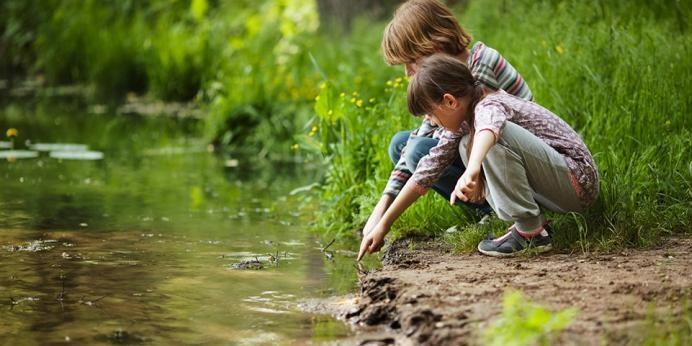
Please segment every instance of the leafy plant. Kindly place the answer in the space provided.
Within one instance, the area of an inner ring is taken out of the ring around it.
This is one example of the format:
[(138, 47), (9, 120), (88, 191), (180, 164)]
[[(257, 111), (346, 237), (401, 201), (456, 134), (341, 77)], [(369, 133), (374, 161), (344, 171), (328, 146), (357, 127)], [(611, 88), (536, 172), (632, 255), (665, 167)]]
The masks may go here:
[(503, 309), (501, 315), (483, 333), (483, 344), (503, 346), (542, 345), (550, 345), (554, 344), (556, 336), (572, 322), (577, 314), (577, 308), (569, 308), (556, 312), (552, 312), (541, 306), (528, 301), (519, 291), (505, 292), (503, 303)]

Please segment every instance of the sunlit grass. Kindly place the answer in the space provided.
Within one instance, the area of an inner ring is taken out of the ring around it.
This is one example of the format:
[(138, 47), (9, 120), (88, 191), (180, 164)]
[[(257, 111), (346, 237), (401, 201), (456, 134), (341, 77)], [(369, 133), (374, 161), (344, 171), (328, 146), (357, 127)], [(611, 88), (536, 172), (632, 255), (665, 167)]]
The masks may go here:
[[(198, 102), (204, 110), (206, 138), (220, 148), (251, 152), (259, 158), (314, 158), (325, 161), (326, 173), (320, 193), (323, 205), (317, 228), (342, 235), (357, 235), (383, 190), (392, 167), (386, 148), (396, 131), (415, 128), (420, 122), (409, 115), (405, 103), (406, 80), (400, 67), (386, 67), (378, 50), (383, 24), (357, 20), (351, 33), (319, 31), (314, 3), (294, 0), (229, 2), (156, 0), (148, 2), (49, 2), (9, 1), (3, 4), (10, 15), (0, 21), (14, 30), (1, 39), (11, 54), (0, 56), (0, 66), (19, 66), (4, 59), (9, 55), (28, 61), (20, 63), (49, 84), (82, 83), (94, 85), (98, 95), (122, 95), (131, 90), (157, 98)], [(460, 21), (475, 37), (504, 54), (528, 81), (537, 101), (563, 118), (581, 134), (594, 155), (601, 179), (599, 200), (584, 214), (548, 215), (554, 222), (556, 247), (585, 251), (657, 244), (666, 235), (689, 231), (692, 220), (692, 138), (689, 125), (691, 106), (686, 91), (692, 89), (689, 19), (690, 1), (565, 1), (492, 0), (470, 1), (459, 13)], [(449, 226), (459, 225), (468, 236), (459, 235), (457, 249), (471, 249), (481, 232), (468, 225), (477, 220), (471, 212), (452, 208), (432, 192), (397, 221), (394, 234), (420, 233), (439, 236)]]
[[(684, 91), (692, 88), (692, 80), (685, 77), (692, 64), (688, 58), (691, 41), (684, 4), (665, 2), (619, 2), (589, 1), (580, 3), (512, 1), (472, 1), (461, 17), (461, 22), (472, 31), (475, 37), (502, 52), (524, 76), (531, 86), (537, 102), (552, 110), (568, 122), (581, 134), (594, 155), (601, 177), (600, 198), (584, 214), (548, 215), (553, 221), (556, 247), (586, 251), (658, 244), (666, 235), (690, 231), (692, 204), (692, 156), (689, 151), (692, 141), (688, 121), (691, 108)], [(324, 214), (325, 228), (337, 231), (355, 230), (363, 224), (380, 195), (392, 166), (386, 153), (390, 137), (399, 130), (413, 128), (418, 125), (406, 115), (404, 92), (393, 86), (399, 83), (393, 77), (379, 88), (384, 92), (375, 105), (365, 109), (338, 99), (338, 88), (323, 90), (315, 108), (321, 122), (323, 152), (330, 161), (323, 195), (328, 206)], [(417, 233), (440, 234), (440, 230), (456, 224), (462, 225), (459, 234), (445, 238), (459, 250), (470, 251), (487, 232), (469, 224), (474, 219), (460, 212), (451, 210), (441, 198), (431, 196), (408, 211), (395, 226), (398, 232), (415, 229)], [(330, 86), (355, 77), (335, 74), (329, 76)]]

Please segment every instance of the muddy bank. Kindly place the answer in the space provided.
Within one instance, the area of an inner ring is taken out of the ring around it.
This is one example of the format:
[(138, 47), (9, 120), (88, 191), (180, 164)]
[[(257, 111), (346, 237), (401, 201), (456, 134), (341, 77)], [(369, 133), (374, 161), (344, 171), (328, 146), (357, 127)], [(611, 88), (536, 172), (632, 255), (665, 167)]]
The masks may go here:
[(519, 290), (530, 300), (556, 310), (574, 306), (580, 310), (577, 318), (560, 336), (561, 344), (598, 345), (605, 341), (616, 344), (634, 343), (641, 335), (637, 327), (654, 313), (670, 316), (679, 312), (681, 303), (692, 297), (692, 239), (671, 239), (663, 247), (647, 250), (628, 250), (623, 252), (606, 254), (575, 254), (553, 253), (539, 256), (509, 259), (496, 259), (474, 254), (455, 254), (435, 240), (409, 240), (396, 241), (383, 256), (383, 268), (360, 276), (360, 294), (352, 297), (341, 297), (309, 305), (310, 309), (334, 314), (351, 323), (360, 333), (357, 341), (363, 345), (412, 344), (440, 345), (445, 344), (480, 344), (479, 332), (500, 313), (503, 294), (508, 289)]

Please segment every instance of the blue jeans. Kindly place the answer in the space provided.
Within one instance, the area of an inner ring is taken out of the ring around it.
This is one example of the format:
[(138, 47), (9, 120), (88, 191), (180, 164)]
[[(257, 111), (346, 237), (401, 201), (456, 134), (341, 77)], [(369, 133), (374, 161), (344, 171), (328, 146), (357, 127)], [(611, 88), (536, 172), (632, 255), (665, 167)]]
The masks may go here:
[[(392, 137), (389, 148), (389, 155), (394, 164), (398, 162), (401, 156), (402, 149), (406, 147), (404, 155), (406, 162), (407, 168), (410, 172), (414, 172), (421, 158), (427, 155), (431, 149), (437, 145), (438, 139), (427, 137), (414, 137), (407, 147), (407, 142), (411, 131), (400, 131)], [(465, 170), (465, 167), (460, 156), (457, 156), (455, 160), (444, 172), (431, 188), (448, 201), (457, 182)], [(477, 210), (482, 214), (490, 213), (491, 209), (487, 202), (481, 205), (473, 203), (463, 202), (459, 200), (454, 204), (461, 206), (463, 205)]]

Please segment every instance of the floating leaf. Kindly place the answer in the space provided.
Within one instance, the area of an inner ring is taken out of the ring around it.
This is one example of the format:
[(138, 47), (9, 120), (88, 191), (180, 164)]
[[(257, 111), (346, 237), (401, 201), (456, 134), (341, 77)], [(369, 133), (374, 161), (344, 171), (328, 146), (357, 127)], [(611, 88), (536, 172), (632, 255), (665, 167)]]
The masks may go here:
[(4, 158), (9, 160), (18, 159), (30, 158), (34, 158), (38, 157), (38, 152), (34, 151), (26, 150), (0, 150), (0, 158)]
[(103, 153), (98, 151), (51, 151), (49, 156), (56, 159), (73, 160), (99, 160), (103, 159)]
[(73, 151), (88, 151), (89, 148), (88, 145), (81, 144), (67, 143), (36, 143), (29, 146), (33, 150), (44, 152), (58, 151), (62, 152)]

